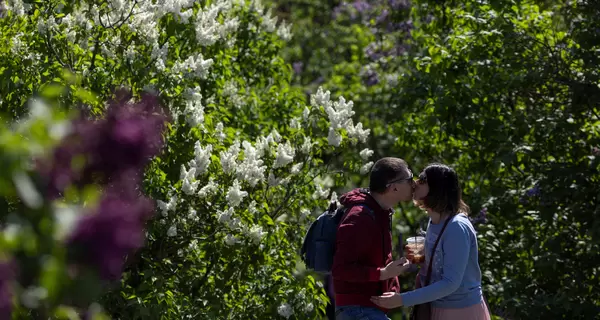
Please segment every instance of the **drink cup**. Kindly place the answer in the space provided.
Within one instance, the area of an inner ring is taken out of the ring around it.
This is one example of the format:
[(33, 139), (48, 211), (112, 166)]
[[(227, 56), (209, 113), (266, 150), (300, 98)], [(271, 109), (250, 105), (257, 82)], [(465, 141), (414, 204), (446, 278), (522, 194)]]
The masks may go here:
[(405, 248), (405, 257), (412, 263), (415, 264), (421, 264), (425, 262), (425, 238), (420, 236), (415, 237), (407, 238)]

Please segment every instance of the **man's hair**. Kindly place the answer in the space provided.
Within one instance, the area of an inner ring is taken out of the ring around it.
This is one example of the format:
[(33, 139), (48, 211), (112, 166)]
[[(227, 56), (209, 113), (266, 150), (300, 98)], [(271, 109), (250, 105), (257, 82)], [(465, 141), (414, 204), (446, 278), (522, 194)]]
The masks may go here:
[(371, 170), (370, 177), (369, 188), (371, 192), (380, 193), (384, 193), (388, 183), (396, 179), (404, 177), (408, 177), (408, 165), (403, 159), (391, 157), (385, 157), (378, 160), (373, 166)]

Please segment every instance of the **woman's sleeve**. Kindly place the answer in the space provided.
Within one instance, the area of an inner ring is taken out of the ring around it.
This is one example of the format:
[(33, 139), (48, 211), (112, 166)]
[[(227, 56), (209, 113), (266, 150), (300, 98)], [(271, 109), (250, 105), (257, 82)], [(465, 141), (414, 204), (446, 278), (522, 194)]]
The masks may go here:
[(460, 287), (467, 265), (471, 247), (470, 232), (469, 228), (460, 221), (456, 221), (449, 224), (443, 235), (443, 239), (440, 242), (443, 254), (442, 279), (428, 286), (417, 289), (409, 292), (401, 293), (403, 304), (406, 307), (434, 301), (449, 295), (456, 291)]

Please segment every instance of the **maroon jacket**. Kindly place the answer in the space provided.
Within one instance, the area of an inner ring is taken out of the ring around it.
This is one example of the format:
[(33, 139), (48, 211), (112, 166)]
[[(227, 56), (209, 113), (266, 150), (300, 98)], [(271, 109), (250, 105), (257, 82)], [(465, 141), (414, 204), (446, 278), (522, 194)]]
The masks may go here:
[[(386, 312), (389, 310), (375, 306), (370, 300), (371, 296), (380, 295), (384, 292), (399, 292), (400, 287), (397, 277), (383, 281), (379, 280), (380, 270), (392, 261), (392, 239), (390, 227), (391, 210), (384, 210), (370, 194), (364, 189), (356, 189), (343, 195), (340, 200), (343, 206), (350, 209), (342, 219), (337, 231), (336, 250), (333, 263), (332, 274), (334, 280), (335, 302), (336, 306), (358, 305), (368, 307), (376, 307)], [(360, 204), (366, 205), (375, 214), (375, 219), (369, 214), (368, 209), (360, 206)]]

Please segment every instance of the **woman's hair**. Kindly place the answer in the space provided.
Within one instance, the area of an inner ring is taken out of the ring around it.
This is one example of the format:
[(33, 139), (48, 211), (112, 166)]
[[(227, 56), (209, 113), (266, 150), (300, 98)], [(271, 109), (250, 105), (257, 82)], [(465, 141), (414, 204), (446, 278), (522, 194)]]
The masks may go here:
[(462, 192), (457, 173), (451, 168), (442, 164), (429, 164), (419, 176), (419, 180), (428, 183), (429, 191), (426, 197), (415, 204), (441, 214), (452, 214), (462, 213), (469, 214), (470, 210), (468, 206), (462, 199)]

